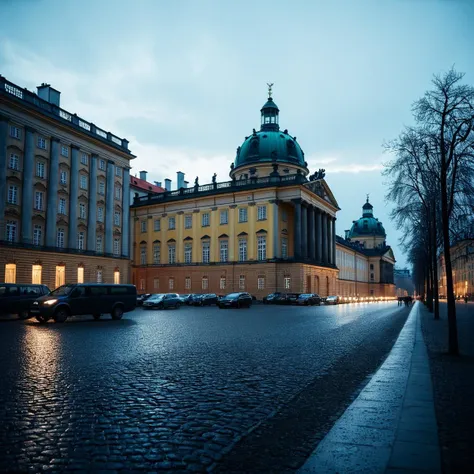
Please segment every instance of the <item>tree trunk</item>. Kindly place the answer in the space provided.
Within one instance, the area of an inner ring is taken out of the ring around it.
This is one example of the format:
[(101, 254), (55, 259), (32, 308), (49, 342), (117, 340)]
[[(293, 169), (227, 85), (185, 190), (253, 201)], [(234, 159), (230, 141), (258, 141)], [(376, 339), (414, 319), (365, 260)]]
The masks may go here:
[(429, 311), (429, 312), (433, 312), (432, 297), (432, 275), (430, 259), (428, 257), (428, 260), (426, 264), (426, 272), (425, 270), (426, 276), (426, 305)]
[(434, 308), (434, 320), (440, 320), (439, 305), (439, 291), (438, 282), (437, 259), (437, 226), (436, 221), (437, 217), (436, 210), (436, 205), (434, 202), (433, 206), (432, 219), (433, 226), (432, 224), (432, 254), (433, 278), (433, 286)]

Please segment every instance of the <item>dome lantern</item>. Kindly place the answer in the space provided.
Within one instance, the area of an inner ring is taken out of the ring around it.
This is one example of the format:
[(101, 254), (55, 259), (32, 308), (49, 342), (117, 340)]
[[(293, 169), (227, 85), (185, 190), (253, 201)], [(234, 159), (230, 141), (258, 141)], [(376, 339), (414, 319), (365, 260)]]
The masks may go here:
[(372, 218), (373, 216), (373, 207), (369, 202), (369, 196), (367, 193), (367, 199), (365, 204), (363, 205), (362, 210), (362, 217), (365, 218)]
[(279, 131), (279, 111), (278, 107), (274, 102), (272, 96), (272, 91), (273, 83), (268, 84), (268, 100), (264, 105), (261, 110), (261, 131)]

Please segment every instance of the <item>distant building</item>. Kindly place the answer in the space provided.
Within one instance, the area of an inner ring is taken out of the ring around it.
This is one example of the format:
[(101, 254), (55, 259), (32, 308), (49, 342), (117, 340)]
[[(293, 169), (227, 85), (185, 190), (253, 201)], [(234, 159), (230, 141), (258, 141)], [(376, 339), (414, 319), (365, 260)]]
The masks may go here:
[(43, 83), (34, 94), (0, 77), (0, 282), (27, 283), (42, 283), (54, 288), (66, 283), (85, 282), (129, 282), (130, 233), (123, 230), (129, 228), (130, 182), (130, 160), (135, 158), (128, 148), (128, 142), (65, 110), (60, 107), (60, 92)]
[(401, 269), (395, 268), (394, 273), (394, 278), (396, 289), (396, 296), (413, 296), (415, 289), (411, 274), (409, 269)]

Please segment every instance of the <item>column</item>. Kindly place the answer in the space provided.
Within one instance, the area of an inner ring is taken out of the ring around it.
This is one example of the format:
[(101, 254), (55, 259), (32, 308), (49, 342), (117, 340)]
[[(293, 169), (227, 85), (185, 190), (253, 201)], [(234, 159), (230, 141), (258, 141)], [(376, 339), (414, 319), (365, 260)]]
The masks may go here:
[(219, 224), (219, 213), (217, 207), (212, 207), (210, 215), (211, 236), (210, 249), (210, 262), (219, 262), (220, 258), (220, 253), (218, 236)]
[[(179, 263), (184, 263), (184, 243), (183, 239), (184, 239), (183, 233), (184, 229), (184, 211), (178, 211), (176, 214), (176, 230), (177, 236), (176, 241), (177, 239), (176, 246), (176, 261)], [(149, 221), (149, 225), (153, 232), (153, 221)], [(153, 238), (150, 239), (152, 243)]]
[(316, 258), (316, 250), (315, 227), (315, 210), (313, 206), (310, 206), (308, 210), (309, 218), (309, 223), (308, 221), (309, 229), (309, 255), (310, 259), (314, 261)]
[(0, 240), (5, 239), (5, 210), (7, 198), (7, 183), (6, 179), (7, 163), (7, 145), (8, 123), (8, 119), (0, 114), (0, 183), (3, 183), (0, 187)]
[(302, 239), (301, 237), (302, 243), (302, 257), (307, 259), (308, 255), (308, 217), (307, 208), (306, 204), (302, 206), (302, 215), (301, 219), (302, 223), (301, 229)]
[(315, 209), (316, 215), (316, 259), (318, 262), (322, 262), (322, 250), (323, 246), (322, 231), (322, 214), (320, 210), (319, 209)]
[(331, 217), (328, 213), (326, 216), (326, 222), (327, 230), (326, 234), (327, 238), (327, 264), (332, 264), (332, 249), (331, 242), (332, 244), (331, 225)]
[(296, 259), (301, 258), (301, 246), (302, 242), (301, 235), (301, 201), (302, 200), (298, 199), (293, 200), (294, 206), (294, 258)]
[(273, 239), (273, 258), (280, 258), (281, 256), (280, 242), (279, 221), (279, 212), (278, 199), (270, 201), (272, 207), (273, 229), (272, 227)]
[(229, 217), (228, 215), (229, 223), (229, 236), (228, 247), (229, 245), (228, 251), (229, 253), (228, 258), (229, 262), (237, 261), (238, 259), (235, 250), (236, 246), (235, 223), (235, 211), (236, 205), (230, 205), (229, 208)]
[(247, 245), (248, 245), (248, 260), (257, 260), (256, 237), (256, 206), (254, 202), (253, 203), (249, 203), (248, 208), (248, 225), (249, 233)]
[(87, 250), (94, 252), (96, 251), (96, 238), (97, 216), (97, 155), (92, 153), (90, 157), (89, 178), (89, 200), (87, 225), (88, 229), (87, 234)]
[(323, 212), (322, 215), (322, 262), (325, 266), (328, 262), (328, 243), (327, 228), (328, 230), (327, 223), (327, 214)]
[(130, 177), (128, 168), (123, 168), (123, 185), (122, 208), (122, 243), (121, 241), (122, 249), (122, 255), (130, 258), (130, 231), (131, 233), (130, 224)]
[(332, 223), (332, 261), (333, 265), (336, 265), (336, 218), (334, 217), (331, 219)]
[[(33, 184), (34, 162), (34, 153), (35, 149), (34, 136), (35, 130), (25, 125), (24, 159), (23, 162), (23, 176), (22, 191), (21, 214), (21, 242), (26, 243), (32, 243), (32, 226), (33, 204)], [(57, 209), (54, 209), (54, 220), (56, 215)], [(52, 171), (52, 167), (49, 168), (50, 175)], [(48, 188), (48, 198), (51, 192)], [(56, 182), (56, 196), (58, 183)], [(53, 142), (51, 142), (51, 147), (52, 149)], [(49, 206), (49, 199), (48, 201), (48, 208)]]
[[(114, 202), (114, 170), (115, 172), (114, 162), (109, 159), (107, 163), (106, 186), (106, 193), (105, 236), (105, 253), (109, 254), (113, 254), (113, 224)], [(147, 221), (147, 225), (149, 224)]]
[(79, 188), (79, 147), (71, 144), (71, 158), (70, 181), (70, 191), (69, 214), (68, 248), (73, 249), (77, 249), (77, 212)]

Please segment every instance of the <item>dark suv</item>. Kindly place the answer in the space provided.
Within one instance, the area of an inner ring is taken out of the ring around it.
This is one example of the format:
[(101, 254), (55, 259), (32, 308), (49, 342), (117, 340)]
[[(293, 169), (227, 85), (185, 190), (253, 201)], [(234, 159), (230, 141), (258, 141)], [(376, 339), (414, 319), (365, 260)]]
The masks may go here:
[(17, 314), (22, 319), (26, 319), (30, 317), (29, 310), (32, 303), (39, 297), (49, 294), (50, 290), (46, 285), (36, 284), (23, 284), (1, 283), (0, 286), (0, 314)]
[(245, 307), (249, 308), (252, 304), (252, 297), (249, 293), (243, 292), (237, 293), (231, 293), (221, 298), (217, 303), (217, 304), (220, 309), (233, 307), (236, 308), (240, 308)]

